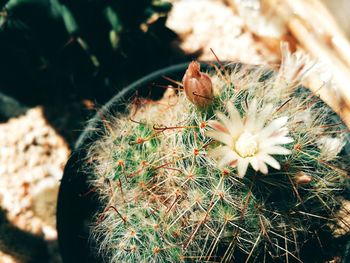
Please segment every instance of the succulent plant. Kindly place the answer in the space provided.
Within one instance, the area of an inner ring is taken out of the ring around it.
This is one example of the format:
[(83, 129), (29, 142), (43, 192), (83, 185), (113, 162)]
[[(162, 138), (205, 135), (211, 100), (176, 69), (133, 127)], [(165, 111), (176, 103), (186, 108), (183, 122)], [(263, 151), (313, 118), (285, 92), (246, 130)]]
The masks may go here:
[[(285, 44), (282, 48), (283, 63), (277, 73), (266, 66), (253, 66), (234, 64), (217, 67), (207, 73), (199, 71), (199, 64), (190, 64), (187, 74), (195, 67), (197, 79), (192, 82), (187, 80), (194, 75), (184, 77), (184, 90), (181, 85), (169, 87), (161, 100), (139, 99), (137, 104), (130, 103), (127, 112), (109, 116), (100, 139), (90, 145), (89, 158), (86, 169), (93, 169), (89, 181), (97, 192), (103, 206), (96, 216), (96, 222), (91, 228), (91, 237), (98, 252), (109, 262), (233, 262), (256, 260), (261, 263), (267, 258), (281, 258), (291, 262), (300, 260), (304, 242), (318, 235), (319, 231), (336, 224), (335, 215), (340, 206), (340, 197), (348, 178), (349, 160), (341, 156), (345, 142), (343, 125), (327, 105), (300, 84), (312, 70), (315, 64), (299, 53), (290, 54)], [(210, 95), (203, 108), (203, 100), (208, 96), (200, 96), (198, 90)], [(196, 93), (201, 99), (195, 100)]]

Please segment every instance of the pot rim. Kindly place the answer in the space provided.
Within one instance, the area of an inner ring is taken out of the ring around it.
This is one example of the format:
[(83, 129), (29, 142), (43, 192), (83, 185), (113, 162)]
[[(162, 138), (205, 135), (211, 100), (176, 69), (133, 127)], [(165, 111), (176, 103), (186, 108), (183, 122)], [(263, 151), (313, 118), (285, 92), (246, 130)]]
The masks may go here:
[(91, 131), (98, 123), (101, 119), (101, 114), (109, 111), (114, 106), (119, 107), (118, 111), (123, 110), (118, 103), (128, 95), (154, 80), (158, 79), (163, 76), (167, 74), (184, 70), (188, 67), (189, 62), (185, 62), (167, 67), (155, 71), (133, 82), (121, 90), (98, 110), (98, 111), (90, 120), (88, 126), (86, 126), (81, 134), (75, 143), (74, 150), (81, 148), (84, 145), (86, 138)]

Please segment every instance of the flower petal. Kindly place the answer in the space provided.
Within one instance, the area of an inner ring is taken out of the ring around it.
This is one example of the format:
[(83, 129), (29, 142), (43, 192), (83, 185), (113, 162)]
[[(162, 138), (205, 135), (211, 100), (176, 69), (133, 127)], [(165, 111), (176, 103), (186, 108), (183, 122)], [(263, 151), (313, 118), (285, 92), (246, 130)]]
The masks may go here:
[(218, 131), (212, 130), (210, 131), (206, 131), (205, 135), (214, 139), (217, 141), (221, 142), (229, 146), (233, 145), (232, 144), (232, 139), (230, 135), (226, 133), (225, 133)]
[(236, 133), (237, 129), (234, 126), (234, 122), (231, 121), (227, 116), (220, 112), (217, 112), (216, 115), (220, 120), (222, 122), (226, 129), (228, 129), (231, 134)]
[(255, 125), (255, 130), (257, 131), (261, 130), (266, 122), (267, 118), (269, 117), (272, 112), (273, 108), (273, 104), (269, 103), (270, 104), (267, 104), (259, 114), (257, 120), (256, 124)]
[(238, 175), (241, 179), (242, 178), (245, 176), (248, 166), (249, 162), (248, 159), (243, 158), (239, 158), (238, 160), (237, 167)]
[(265, 148), (276, 145), (283, 144), (288, 144), (294, 141), (291, 137), (285, 137), (281, 136), (279, 137), (273, 137), (266, 139), (259, 143), (259, 147), (264, 148)]
[(270, 147), (269, 147), (265, 149), (264, 148), (264, 153), (270, 154), (285, 155), (291, 154), (291, 151), (283, 147), (279, 146), (272, 146)]
[(219, 168), (222, 168), (226, 166), (234, 161), (238, 160), (237, 159), (237, 157), (232, 151), (228, 151), (219, 162), (218, 164)]
[(208, 126), (212, 127), (213, 128), (218, 131), (226, 133), (230, 133), (230, 132), (223, 124), (218, 121), (214, 120), (209, 120), (208, 122)]
[(221, 146), (217, 147), (208, 151), (208, 156), (215, 159), (220, 157), (226, 154), (228, 150), (229, 152), (230, 150), (230, 148), (226, 146)]
[(257, 158), (255, 157), (251, 157), (249, 161), (255, 171), (258, 171), (259, 169), (259, 163)]
[(271, 136), (273, 137), (278, 136), (287, 136), (288, 132), (289, 132), (287, 127), (284, 127), (282, 128), (277, 131), (273, 132)]
[(266, 163), (275, 169), (279, 170), (281, 167), (277, 160), (275, 159), (271, 156), (267, 154), (264, 154), (259, 156), (260, 160)]
[(274, 120), (259, 133), (259, 135), (261, 139), (269, 137), (269, 136), (277, 130), (278, 130), (284, 126), (287, 122), (288, 121), (288, 117), (286, 116), (282, 117), (281, 117)]
[(237, 128), (237, 129), (241, 129), (243, 125), (242, 119), (238, 111), (235, 107), (232, 102), (229, 101), (227, 104), (227, 108), (231, 121)]
[(246, 119), (245, 126), (245, 131), (251, 132), (254, 130), (255, 122), (256, 124), (257, 110), (257, 100), (255, 99), (253, 99), (249, 105), (249, 106)]
[(268, 168), (266, 164), (261, 160), (259, 160), (259, 169), (263, 174), (267, 174), (268, 172)]

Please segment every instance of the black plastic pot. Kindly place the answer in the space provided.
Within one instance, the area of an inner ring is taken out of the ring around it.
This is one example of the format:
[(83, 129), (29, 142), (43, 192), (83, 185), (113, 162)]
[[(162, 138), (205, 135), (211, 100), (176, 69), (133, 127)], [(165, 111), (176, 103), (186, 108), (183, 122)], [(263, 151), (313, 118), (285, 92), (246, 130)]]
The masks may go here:
[(93, 131), (102, 126), (101, 116), (105, 116), (106, 113), (124, 111), (125, 107), (125, 102), (131, 100), (135, 94), (142, 97), (146, 96), (155, 99), (160, 98), (164, 91), (164, 89), (155, 86), (154, 84), (162, 85), (168, 85), (169, 81), (164, 79), (164, 76), (180, 81), (189, 63), (184, 63), (157, 71), (137, 81), (125, 88), (109, 101), (95, 116), (78, 139), (74, 151), (66, 165), (61, 183), (58, 199), (57, 216), (57, 222), (59, 245), (61, 253), (64, 263), (93, 262), (102, 262), (101, 259), (93, 255), (91, 247), (88, 240), (89, 234), (87, 226), (91, 223), (91, 218), (96, 212), (98, 208), (98, 203), (94, 195), (86, 181), (87, 174), (83, 172), (81, 168), (86, 155), (86, 151), (85, 146), (97, 139), (99, 135)]

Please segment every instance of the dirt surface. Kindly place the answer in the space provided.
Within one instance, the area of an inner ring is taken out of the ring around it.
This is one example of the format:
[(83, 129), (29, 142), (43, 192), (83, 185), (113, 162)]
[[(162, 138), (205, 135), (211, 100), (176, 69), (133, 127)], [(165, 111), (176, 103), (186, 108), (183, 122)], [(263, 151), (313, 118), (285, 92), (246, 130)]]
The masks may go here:
[[(37, 107), (27, 111), (24, 115), (10, 120), (6, 123), (0, 124), (0, 200), (1, 212), (0, 237), (0, 262), (61, 262), (57, 252), (56, 213), (56, 203), (59, 184), (65, 163), (70, 153), (67, 143), (49, 124), (46, 120), (42, 108)], [(50, 260), (47, 260), (49, 254)]]
[(245, 28), (245, 23), (241, 17), (233, 14), (231, 9), (221, 1), (214, 0), (210, 1), (196, 1), (191, 0), (187, 1), (174, 1), (174, 5), (167, 22), (167, 26), (176, 32), (182, 39), (180, 46), (186, 53), (193, 53), (199, 50), (201, 51), (200, 60), (209, 61), (216, 60), (211, 48), (220, 60), (233, 61), (239, 61), (244, 63), (255, 64), (270, 62), (276, 62), (279, 58), (259, 42), (255, 40), (253, 34)]

